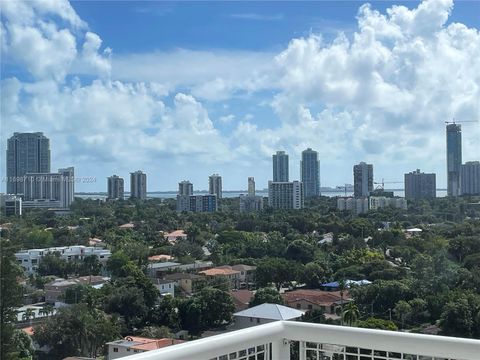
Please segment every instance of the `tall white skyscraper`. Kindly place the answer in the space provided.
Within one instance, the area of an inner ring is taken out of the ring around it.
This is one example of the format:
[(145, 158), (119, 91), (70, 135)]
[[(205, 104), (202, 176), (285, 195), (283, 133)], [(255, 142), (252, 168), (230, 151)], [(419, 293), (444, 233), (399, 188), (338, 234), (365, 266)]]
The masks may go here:
[(273, 182), (289, 182), (289, 156), (283, 151), (277, 151), (276, 154), (272, 155), (273, 165)]
[(133, 198), (145, 200), (147, 197), (147, 181), (146, 174), (139, 170), (138, 171), (130, 173), (130, 197)]
[(305, 198), (312, 197), (320, 195), (320, 163), (318, 159), (318, 153), (310, 148), (308, 148), (302, 152), (302, 158), (300, 166), (301, 172), (301, 180), (303, 184), (304, 190)]
[(361, 162), (357, 165), (354, 165), (353, 169), (354, 177), (354, 197), (368, 197), (373, 190), (373, 164), (366, 164), (365, 162)]
[(217, 199), (221, 199), (222, 197), (222, 179), (220, 175), (216, 174), (212, 174), (209, 178), (209, 194), (213, 194), (217, 195)]

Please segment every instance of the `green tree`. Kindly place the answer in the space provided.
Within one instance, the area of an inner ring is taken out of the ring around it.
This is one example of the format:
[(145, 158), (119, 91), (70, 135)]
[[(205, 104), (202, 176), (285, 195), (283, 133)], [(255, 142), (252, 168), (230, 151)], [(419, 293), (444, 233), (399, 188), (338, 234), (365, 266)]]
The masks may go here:
[(358, 308), (354, 302), (349, 302), (345, 307), (343, 313), (342, 312), (343, 322), (349, 324), (347, 325), (352, 326), (356, 323), (360, 316), (360, 312), (359, 312)]
[(80, 263), (78, 267), (78, 275), (80, 276), (95, 275), (99, 275), (102, 268), (102, 265), (98, 259), (98, 257), (94, 255), (90, 255), (85, 257), (84, 258)]
[(468, 301), (465, 297), (458, 297), (455, 301), (451, 301), (446, 304), (440, 318), (440, 327), (442, 328), (442, 332), (446, 335), (464, 337), (471, 337), (474, 323), (474, 319), (471, 307)]
[(325, 275), (323, 268), (318, 264), (314, 262), (311, 262), (306, 264), (302, 271), (300, 279), (304, 283), (310, 288), (318, 288), (320, 283), (323, 279)]
[(314, 257), (315, 250), (314, 246), (303, 240), (294, 240), (287, 248), (286, 255), (287, 259), (297, 261), (305, 264), (312, 261)]
[(23, 360), (29, 360), (33, 359), (34, 354), (34, 350), (33, 343), (29, 335), (27, 335), (24, 331), (20, 329), (16, 329), (13, 334), (12, 341), (16, 350), (14, 354), (16, 357), (16, 359)]
[(264, 303), (278, 304), (282, 304), (283, 306), (284, 302), (283, 299), (279, 292), (275, 289), (273, 288), (268, 287), (264, 288), (261, 288), (256, 291), (253, 298), (249, 304), (249, 307), (253, 307)]
[(273, 282), (278, 290), (287, 282), (295, 280), (298, 276), (298, 271), (299, 267), (297, 263), (289, 261), (284, 259), (276, 258), (268, 258), (261, 261), (256, 270), (256, 280), (259, 286), (264, 287)]
[(0, 314), (1, 318), (0, 325), (0, 358), (7, 360), (16, 359), (17, 353), (16, 344), (13, 340), (14, 334), (14, 323), (17, 317), (15, 308), (22, 303), (22, 288), (16, 280), (21, 277), (23, 273), (16, 260), (14, 254), (15, 250), (8, 239), (0, 238), (0, 268), (1, 272), (0, 281)]
[(117, 322), (114, 318), (108, 316), (100, 310), (88, 308), (86, 304), (77, 304), (70, 307), (61, 308), (54, 317), (50, 317), (42, 324), (34, 327), (34, 339), (38, 342), (40, 346), (48, 346), (52, 349), (49, 353), (50, 358), (59, 359), (69, 356), (74, 356), (95, 357), (105, 354), (105, 343), (120, 338), (120, 328)]
[(144, 337), (156, 339), (168, 338), (172, 338), (175, 336), (174, 335), (170, 329), (166, 326), (148, 326), (143, 328), (140, 334), (140, 335)]
[(394, 331), (398, 330), (398, 329), (394, 322), (387, 320), (371, 317), (365, 320), (361, 320), (357, 322), (357, 327), (364, 328), (374, 329), (389, 330)]
[(411, 317), (412, 313), (412, 308), (410, 304), (406, 301), (402, 300), (399, 300), (395, 306), (394, 310), (393, 310), (397, 318), (397, 319), (401, 321), (401, 329), (404, 329), (405, 320), (409, 319)]
[(107, 264), (107, 269), (113, 277), (120, 277), (125, 276), (125, 275), (122, 270), (125, 265), (130, 261), (130, 258), (122, 251), (117, 251), (108, 259)]

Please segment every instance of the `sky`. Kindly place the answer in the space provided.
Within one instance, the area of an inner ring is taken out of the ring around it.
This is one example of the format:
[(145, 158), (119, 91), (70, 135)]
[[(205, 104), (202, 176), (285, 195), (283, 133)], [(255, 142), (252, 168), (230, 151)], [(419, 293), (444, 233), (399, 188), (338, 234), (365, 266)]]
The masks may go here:
[[(463, 161), (480, 160), (480, 2), (442, 0), (402, 1), (216, 2), (67, 1), (57, 0), (31, 1), (8, 0), (0, 3), (1, 75), (1, 121), (0, 146), (6, 150), (6, 140), (15, 132), (42, 131), (51, 140), (52, 170), (74, 165), (77, 179), (76, 191), (106, 191), (106, 177), (115, 174), (125, 177), (128, 189), (130, 172), (141, 170), (147, 173), (148, 191), (175, 190), (181, 180), (192, 180), (195, 190), (208, 189), (208, 175), (215, 173), (222, 175), (224, 190), (246, 190), (248, 176), (254, 176), (258, 189), (265, 188), (272, 175), (271, 155), (280, 149), (290, 155), (290, 180), (298, 180), (301, 152), (309, 147), (319, 152), (322, 186), (335, 186), (353, 182), (353, 165), (361, 161), (373, 163), (375, 182), (402, 182), (404, 173), (419, 169), (437, 174), (437, 187), (446, 187), (445, 121), (478, 121), (462, 123)], [(1, 156), (2, 175), (5, 171), (5, 156)]]

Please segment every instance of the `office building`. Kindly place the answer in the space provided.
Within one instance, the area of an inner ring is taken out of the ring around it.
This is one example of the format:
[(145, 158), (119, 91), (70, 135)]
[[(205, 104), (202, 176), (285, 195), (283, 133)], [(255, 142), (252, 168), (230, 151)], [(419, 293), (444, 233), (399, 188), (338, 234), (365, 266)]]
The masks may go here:
[(112, 200), (119, 200), (117, 199), (123, 200), (124, 198), (124, 179), (116, 175), (112, 175), (111, 177), (108, 177), (107, 182), (107, 199)]
[(421, 199), (436, 198), (436, 175), (433, 173), (422, 173), (418, 168), (417, 170), (406, 174), (404, 176), (405, 198), (410, 200)]
[(314, 197), (320, 195), (320, 163), (318, 159), (318, 153), (310, 148), (308, 148), (302, 152), (302, 158), (300, 166), (301, 172), (301, 182), (303, 183), (304, 193), (305, 198)]
[(137, 199), (146, 200), (147, 196), (147, 179), (146, 174), (139, 170), (138, 171), (130, 173), (130, 197), (133, 199)]
[(365, 197), (369, 196), (371, 191), (373, 191), (373, 164), (367, 164), (363, 162), (358, 163), (360, 164), (354, 165), (353, 169), (354, 177), (354, 197)]
[(467, 162), (461, 166), (461, 195), (480, 195), (480, 161), (471, 161)]
[(38, 267), (44, 255), (49, 254), (58, 253), (61, 259), (68, 261), (82, 261), (87, 256), (95, 255), (102, 265), (105, 265), (111, 255), (110, 250), (96, 247), (89, 247), (81, 245), (74, 245), (76, 246), (57, 247), (38, 249), (23, 250), (14, 254), (19, 264), (27, 274), (34, 274), (38, 269)]
[(289, 182), (289, 156), (283, 151), (278, 151), (272, 156), (273, 162), (273, 182)]
[(210, 176), (209, 177), (209, 194), (213, 194), (217, 196), (217, 200), (222, 198), (222, 178), (218, 174), (214, 174)]
[(303, 187), (302, 183), (298, 181), (288, 182), (277, 182), (269, 181), (268, 188), (268, 195), (269, 193), (268, 202), (269, 206), (275, 209), (299, 209), (303, 208), (304, 204), (304, 200)]
[(447, 195), (455, 197), (461, 195), (460, 182), (460, 175), (462, 160), (461, 125), (453, 123), (446, 126), (446, 146), (447, 154), (446, 152), (447, 160)]
[(23, 194), (24, 188), (24, 176), (28, 173), (50, 173), (50, 143), (48, 138), (44, 136), (42, 132), (30, 133), (19, 133), (15, 132), (13, 136), (7, 140), (6, 163), (7, 189), (7, 193), (15, 195), (18, 194)]
[(25, 174), (23, 188), (23, 202), (22, 206), (25, 208), (60, 208), (65, 209), (69, 208), (74, 199), (74, 167), (67, 167), (69, 168), (59, 169), (57, 173), (29, 173)]
[(254, 177), (248, 177), (248, 195), (251, 196), (255, 196), (255, 182)]
[(4, 216), (21, 216), (22, 214), (22, 199), (20, 196), (9, 194), (0, 194), (0, 207), (2, 208)]

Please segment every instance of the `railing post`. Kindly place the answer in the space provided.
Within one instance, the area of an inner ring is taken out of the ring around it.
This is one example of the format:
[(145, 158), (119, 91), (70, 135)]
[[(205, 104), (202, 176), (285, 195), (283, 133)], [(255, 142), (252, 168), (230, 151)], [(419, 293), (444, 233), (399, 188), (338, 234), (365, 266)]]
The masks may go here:
[(302, 341), (299, 341), (299, 360), (306, 360), (306, 342)]
[(274, 360), (290, 360), (290, 344), (289, 340), (282, 338), (271, 342), (273, 343), (272, 344), (272, 354), (271, 359)]

